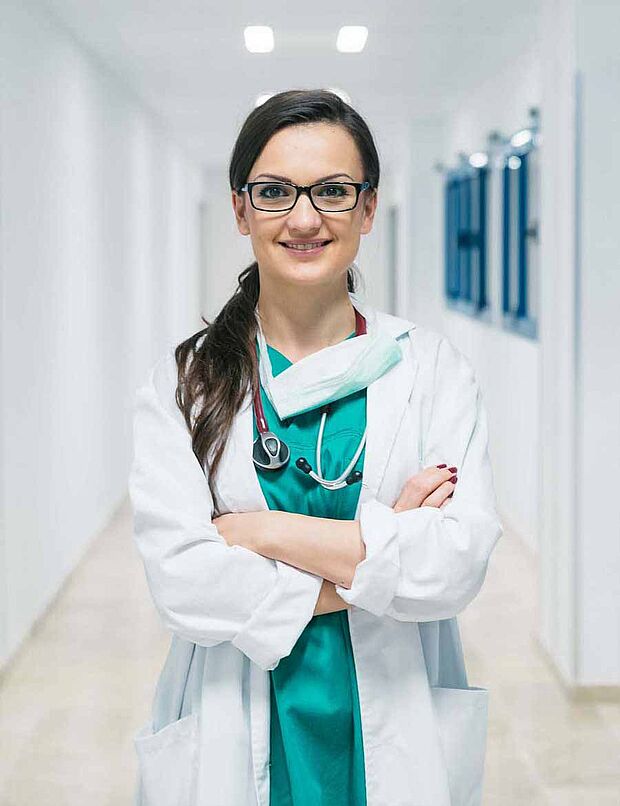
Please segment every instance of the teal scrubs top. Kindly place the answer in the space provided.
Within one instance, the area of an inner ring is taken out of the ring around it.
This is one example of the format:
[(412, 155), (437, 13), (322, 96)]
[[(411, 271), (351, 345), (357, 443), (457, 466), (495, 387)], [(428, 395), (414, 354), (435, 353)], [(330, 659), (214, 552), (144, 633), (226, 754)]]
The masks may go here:
[[(270, 671), (270, 751), (270, 806), (366, 806), (364, 759), (356, 673), (346, 610), (313, 616), (306, 626), (289, 656), (282, 658), (276, 668)], [(337, 519), (354, 519), (361, 486), (358, 482), (335, 491), (326, 489), (294, 465), (297, 459), (304, 455), (316, 472), (315, 451), (321, 417), (321, 407), (280, 421), (261, 386), (261, 398), (269, 429), (288, 444), (291, 454), (287, 467), (272, 471), (256, 470), (263, 493), (270, 509)], [(321, 461), (323, 477), (331, 479), (340, 475), (351, 460), (364, 432), (366, 420), (366, 388), (334, 402), (326, 420), (322, 443)], [(292, 364), (281, 352), (267, 345), (274, 377)], [(363, 471), (365, 448), (353, 469)], [(259, 435), (254, 419), (254, 440)]]

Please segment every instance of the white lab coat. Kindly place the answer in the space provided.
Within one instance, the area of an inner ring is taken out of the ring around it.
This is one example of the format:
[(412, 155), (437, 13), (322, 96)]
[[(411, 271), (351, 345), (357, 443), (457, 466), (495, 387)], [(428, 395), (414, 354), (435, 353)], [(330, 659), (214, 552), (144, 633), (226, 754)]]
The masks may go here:
[[(403, 359), (368, 387), (364, 483), (356, 512), (367, 556), (357, 567), (350, 589), (337, 586), (339, 595), (353, 606), (347, 610), (359, 689), (368, 806), (480, 806), (487, 722), (487, 689), (468, 687), (456, 618), (481, 589), (491, 551), (503, 531), (497, 513), (487, 445), (487, 421), (479, 387), (469, 360), (444, 336), (403, 319), (376, 310), (378, 325), (398, 339), (403, 349)], [(151, 718), (135, 737), (139, 771), (135, 802), (141, 806), (269, 806), (270, 672), (292, 649), (312, 615), (322, 582), (320, 577), (224, 541), (211, 521), (218, 514), (268, 509), (251, 458), (253, 412), (249, 393), (236, 417), (219, 472), (213, 501), (203, 469), (192, 451), (190, 435), (175, 402), (176, 368), (172, 349), (152, 369), (147, 383), (137, 391), (134, 418), (134, 457), (129, 486), (134, 515), (134, 538), (144, 563), (151, 594), (164, 623), (173, 633), (170, 650), (156, 688)], [(443, 462), (459, 467), (453, 498), (440, 508), (426, 507), (395, 513), (392, 508), (406, 480), (423, 467)], [(370, 306), (354, 301), (366, 315)]]

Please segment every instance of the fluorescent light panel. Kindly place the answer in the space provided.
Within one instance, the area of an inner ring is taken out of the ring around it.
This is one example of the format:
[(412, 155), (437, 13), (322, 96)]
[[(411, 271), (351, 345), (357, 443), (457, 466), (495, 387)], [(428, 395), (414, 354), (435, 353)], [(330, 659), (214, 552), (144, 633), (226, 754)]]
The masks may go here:
[(254, 53), (264, 53), (271, 52), (274, 48), (274, 39), (273, 30), (268, 26), (247, 26), (244, 30), (244, 35), (245, 45), (248, 51)]
[(362, 51), (366, 43), (368, 35), (368, 28), (364, 26), (342, 26), (339, 30), (336, 45), (338, 51), (350, 53), (358, 52)]

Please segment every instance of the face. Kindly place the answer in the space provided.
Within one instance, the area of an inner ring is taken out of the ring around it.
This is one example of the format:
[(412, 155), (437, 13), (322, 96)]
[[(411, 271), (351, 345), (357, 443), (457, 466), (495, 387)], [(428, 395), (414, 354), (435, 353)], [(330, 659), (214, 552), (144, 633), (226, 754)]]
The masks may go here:
[[(239, 231), (251, 237), (253, 252), (258, 263), (261, 276), (277, 282), (307, 285), (341, 283), (350, 265), (357, 255), (361, 235), (370, 232), (377, 204), (376, 191), (361, 191), (356, 208), (342, 212), (317, 212), (306, 194), (300, 194), (294, 209), (283, 212), (267, 212), (256, 210), (252, 205), (247, 192), (232, 192), (233, 206)], [(251, 169), (247, 181), (286, 181), (305, 186), (325, 180), (361, 182), (365, 179), (360, 155), (354, 140), (344, 127), (327, 123), (312, 123), (286, 127), (272, 136)], [(328, 242), (324, 246), (308, 251), (293, 250), (291, 242)]]

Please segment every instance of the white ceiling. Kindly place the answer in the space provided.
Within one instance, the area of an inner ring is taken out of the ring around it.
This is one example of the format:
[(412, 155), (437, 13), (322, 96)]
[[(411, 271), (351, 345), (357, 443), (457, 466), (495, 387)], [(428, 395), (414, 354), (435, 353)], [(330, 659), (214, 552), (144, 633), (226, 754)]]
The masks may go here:
[[(54, 14), (149, 106), (165, 118), (178, 140), (209, 168), (225, 166), (237, 132), (258, 93), (298, 87), (342, 86), (384, 145), (403, 120), (433, 118), (444, 111), (452, 98), (480, 81), (500, 63), (518, 54), (537, 29), (541, 0), (521, 0), (518, 8), (505, 0), (373, 0), (314, 0), (303, 5), (268, 0), (215, 3), (208, 0), (45, 0)], [(361, 23), (369, 28), (368, 44), (362, 54), (340, 54), (334, 47), (339, 26)], [(273, 26), (277, 46), (271, 54), (249, 54), (243, 44), (243, 27), (262, 24)]]

